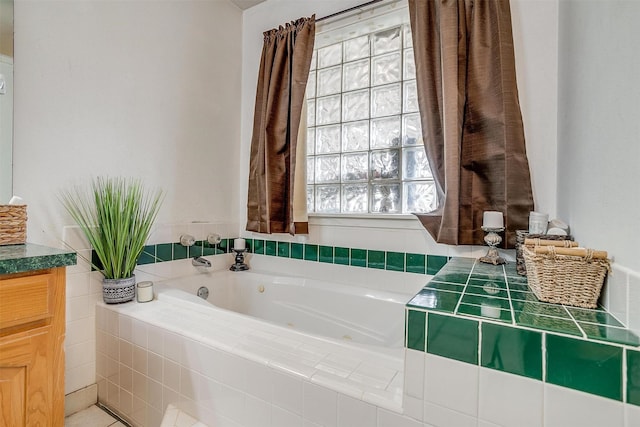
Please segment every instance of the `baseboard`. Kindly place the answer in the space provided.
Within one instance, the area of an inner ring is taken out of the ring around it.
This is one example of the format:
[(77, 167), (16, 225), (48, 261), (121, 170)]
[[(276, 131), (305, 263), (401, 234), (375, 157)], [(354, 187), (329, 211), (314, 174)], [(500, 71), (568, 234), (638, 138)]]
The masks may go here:
[(93, 384), (65, 395), (65, 417), (85, 409), (97, 403), (97, 384)]

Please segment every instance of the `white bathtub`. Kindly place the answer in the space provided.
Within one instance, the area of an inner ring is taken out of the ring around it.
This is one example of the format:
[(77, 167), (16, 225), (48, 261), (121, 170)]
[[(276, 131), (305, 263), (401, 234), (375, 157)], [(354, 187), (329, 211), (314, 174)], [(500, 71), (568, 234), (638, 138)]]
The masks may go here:
[(167, 287), (181, 290), (194, 296), (201, 287), (207, 288), (209, 294), (207, 301), (217, 307), (265, 320), (271, 323), (303, 332), (356, 343), (391, 348), (403, 347), (404, 321), (404, 305), (413, 296), (409, 294), (387, 292), (305, 278), (267, 274), (253, 271), (233, 272), (223, 270), (211, 274), (190, 276), (158, 282), (160, 289)]
[[(255, 270), (237, 273), (220, 271), (155, 282), (156, 299), (147, 303), (106, 304), (99, 302), (96, 307), (97, 349), (96, 371), (99, 401), (137, 427), (156, 427), (169, 403), (208, 425), (252, 426), (261, 424), (243, 422), (247, 415), (269, 408), (278, 413), (291, 413), (305, 421), (314, 422), (314, 415), (322, 416), (336, 410), (337, 402), (353, 404), (359, 408), (364, 401), (371, 407), (403, 414), (404, 356), (403, 342), (404, 303), (412, 295), (386, 292), (310, 279), (260, 273)], [(334, 403), (316, 413), (308, 408), (304, 402), (318, 400)], [(210, 291), (208, 302), (196, 296), (196, 290), (205, 285)], [(389, 278), (403, 280), (404, 276), (391, 274)]]

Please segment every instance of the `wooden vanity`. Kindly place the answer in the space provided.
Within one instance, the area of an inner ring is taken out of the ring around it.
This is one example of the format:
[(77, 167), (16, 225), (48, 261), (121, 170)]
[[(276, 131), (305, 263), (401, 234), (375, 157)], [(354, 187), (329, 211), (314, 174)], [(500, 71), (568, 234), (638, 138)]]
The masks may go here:
[(0, 246), (0, 427), (43, 426), (64, 426), (64, 371), (65, 305), (65, 266), (76, 264), (76, 257), (74, 253), (32, 244)]

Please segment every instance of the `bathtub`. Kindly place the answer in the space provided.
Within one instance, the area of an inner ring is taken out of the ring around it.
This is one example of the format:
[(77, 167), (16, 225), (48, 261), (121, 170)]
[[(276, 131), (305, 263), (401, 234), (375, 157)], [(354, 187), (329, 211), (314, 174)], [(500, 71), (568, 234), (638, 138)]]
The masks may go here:
[[(156, 299), (147, 303), (105, 304), (99, 301), (96, 306), (97, 350), (96, 375), (100, 402), (135, 426), (158, 426), (165, 409), (171, 404), (208, 425), (262, 425), (247, 421), (245, 417), (267, 410), (318, 424), (326, 411), (315, 412), (304, 405), (317, 399), (332, 402), (325, 414), (331, 414), (336, 402), (371, 406), (402, 414), (404, 378), (404, 304), (413, 295), (375, 290), (312, 279), (264, 273), (254, 270), (238, 273), (223, 270), (155, 282)], [(206, 300), (196, 296), (201, 287), (208, 288), (209, 296)], [(391, 274), (390, 280), (402, 280), (404, 276)]]
[(404, 305), (413, 295), (375, 290), (300, 277), (276, 275), (252, 271), (232, 272), (223, 270), (211, 274), (190, 276), (159, 282), (160, 287), (181, 290), (191, 295), (197, 295), (199, 290), (205, 301), (214, 306), (303, 332), (366, 345), (396, 348), (403, 348), (404, 320)]

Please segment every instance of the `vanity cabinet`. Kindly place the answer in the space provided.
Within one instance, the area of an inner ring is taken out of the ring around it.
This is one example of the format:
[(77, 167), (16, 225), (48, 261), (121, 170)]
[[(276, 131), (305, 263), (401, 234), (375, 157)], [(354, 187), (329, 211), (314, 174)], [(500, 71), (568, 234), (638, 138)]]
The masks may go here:
[(43, 426), (64, 426), (64, 354), (65, 320), (65, 266), (10, 274), (0, 274), (0, 427)]

